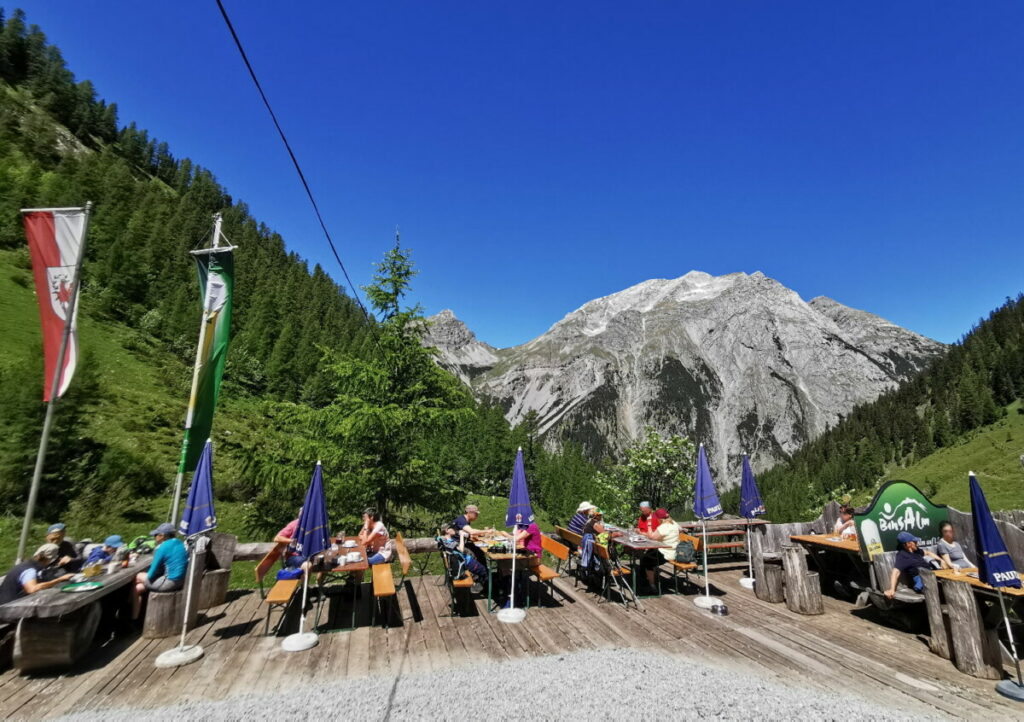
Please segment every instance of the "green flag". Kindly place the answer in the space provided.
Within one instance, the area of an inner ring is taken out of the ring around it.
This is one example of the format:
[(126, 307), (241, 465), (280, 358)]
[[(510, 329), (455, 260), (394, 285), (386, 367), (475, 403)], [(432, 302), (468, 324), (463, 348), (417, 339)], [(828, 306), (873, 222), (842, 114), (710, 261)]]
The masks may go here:
[(209, 438), (229, 346), (233, 287), (233, 257), (231, 248), (195, 253), (203, 306), (203, 330), (197, 354), (193, 387), (186, 416), (185, 431), (178, 473), (195, 471), (205, 442)]

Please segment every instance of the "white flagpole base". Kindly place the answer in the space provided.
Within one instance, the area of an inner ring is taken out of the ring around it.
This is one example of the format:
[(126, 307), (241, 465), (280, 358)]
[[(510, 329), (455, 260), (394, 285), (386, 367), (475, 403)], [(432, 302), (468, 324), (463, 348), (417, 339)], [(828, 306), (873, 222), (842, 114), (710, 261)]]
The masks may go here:
[(186, 645), (173, 648), (162, 653), (156, 658), (155, 665), (158, 668), (166, 668), (182, 666), (189, 664), (198, 660), (204, 656), (204, 649), (199, 645)]
[(508, 624), (513, 624), (520, 623), (525, 620), (526, 616), (525, 610), (520, 608), (511, 607), (509, 608), (501, 609), (497, 614), (498, 621)]
[(692, 600), (697, 607), (704, 609), (708, 609), (722, 604), (722, 602), (717, 598), (705, 595), (701, 595)]
[(314, 632), (302, 632), (293, 634), (286, 637), (282, 640), (281, 647), (282, 651), (292, 652), (308, 650), (318, 645), (319, 640), (318, 635)]
[(755, 580), (750, 577), (745, 577), (738, 580), (741, 586), (746, 589), (753, 589), (755, 584)]
[(995, 686), (996, 691), (1003, 696), (1009, 699), (1020, 702), (1024, 702), (1024, 687), (1013, 680), (1008, 679), (998, 682)]

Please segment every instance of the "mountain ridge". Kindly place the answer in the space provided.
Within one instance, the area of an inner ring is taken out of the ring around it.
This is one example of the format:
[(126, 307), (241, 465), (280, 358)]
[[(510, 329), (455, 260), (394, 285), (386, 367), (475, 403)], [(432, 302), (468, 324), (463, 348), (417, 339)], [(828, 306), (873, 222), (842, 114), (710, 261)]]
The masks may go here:
[(501, 404), (511, 424), (520, 422), (532, 411), (537, 413), (538, 431), (550, 445), (566, 440), (582, 443), (592, 456), (615, 455), (648, 424), (665, 433), (681, 433), (704, 441), (727, 461), (720, 468), (733, 470), (744, 450), (758, 455), (760, 469), (785, 457), (835, 423), (855, 405), (871, 400), (910, 376), (944, 351), (945, 346), (867, 312), (850, 308), (822, 295), (807, 303), (797, 293), (759, 271), (714, 276), (697, 270), (673, 279), (651, 279), (585, 303), (552, 325), (545, 333), (520, 345), (499, 350), (481, 341), (449, 310), (431, 317), (424, 343), (438, 348), (438, 362), (460, 377), (478, 396)]

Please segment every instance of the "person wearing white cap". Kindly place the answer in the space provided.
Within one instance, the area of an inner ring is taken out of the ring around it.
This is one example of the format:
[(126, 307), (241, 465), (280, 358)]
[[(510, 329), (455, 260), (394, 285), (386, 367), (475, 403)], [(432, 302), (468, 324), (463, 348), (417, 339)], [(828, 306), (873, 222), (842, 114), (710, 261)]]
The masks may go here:
[(575, 534), (582, 534), (583, 529), (590, 517), (590, 512), (596, 508), (593, 504), (588, 501), (584, 501), (579, 504), (575, 514), (569, 522), (567, 529)]
[(0, 585), (0, 604), (5, 604), (24, 596), (29, 595), (67, 581), (72, 578), (73, 574), (68, 573), (48, 581), (39, 581), (39, 573), (57, 561), (59, 554), (59, 547), (52, 543), (45, 543), (38, 548), (32, 558), (16, 565), (6, 573)]

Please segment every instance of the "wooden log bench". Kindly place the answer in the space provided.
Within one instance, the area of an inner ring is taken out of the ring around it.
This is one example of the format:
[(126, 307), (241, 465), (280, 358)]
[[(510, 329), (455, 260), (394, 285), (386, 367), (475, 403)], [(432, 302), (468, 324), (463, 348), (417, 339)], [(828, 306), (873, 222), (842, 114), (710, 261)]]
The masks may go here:
[(819, 615), (824, 613), (824, 608), (818, 572), (809, 571), (805, 559), (806, 553), (802, 547), (796, 546), (785, 546), (782, 551), (783, 563), (785, 600), (788, 610), (805, 615)]
[(270, 627), (271, 614), (275, 608), (281, 608), (281, 614), (274, 628), (274, 634), (278, 631), (284, 619), (288, 607), (301, 583), (301, 579), (277, 580), (268, 591), (264, 591), (264, 580), (266, 576), (288, 547), (288, 542), (277, 543), (260, 561), (255, 568), (255, 576), (263, 603), (267, 606), (267, 614), (265, 624), (265, 634), (271, 634)]
[[(196, 571), (193, 575), (191, 567), (186, 570), (185, 587), (173, 592), (148, 592), (146, 600), (146, 608), (142, 636), (147, 639), (164, 638), (180, 634), (188, 603), (188, 612), (186, 630), (194, 629), (197, 623), (203, 576), (201, 571), (205, 569), (207, 551), (204, 549), (196, 552), (194, 559), (190, 553), (189, 566), (195, 563)], [(191, 599), (188, 587), (191, 581)]]
[(942, 579), (941, 586), (948, 609), (948, 613), (951, 620), (950, 634), (953, 662), (957, 669), (966, 674), (983, 679), (998, 680), (1003, 678), (1002, 655), (995, 628), (986, 628), (973, 588), (968, 584), (957, 580)]
[(923, 585), (925, 601), (930, 629), (929, 642), (930, 651), (945, 659), (950, 659), (952, 655), (951, 628), (950, 620), (946, 606), (943, 602), (942, 589), (934, 571), (922, 569), (920, 573)]
[(218, 532), (214, 532), (211, 536), (209, 545), (207, 549), (206, 568), (202, 580), (198, 609), (203, 610), (225, 603), (230, 580), (231, 569), (237, 545), (237, 536)]
[(783, 558), (782, 554), (783, 544), (789, 544), (789, 536), (809, 533), (812, 525), (810, 522), (753, 525), (751, 529), (750, 540), (751, 561), (754, 575), (754, 593), (759, 600), (771, 603), (781, 603), (785, 602)]

